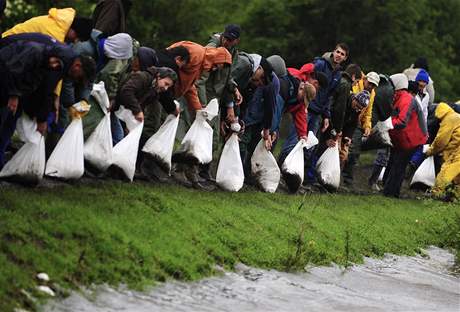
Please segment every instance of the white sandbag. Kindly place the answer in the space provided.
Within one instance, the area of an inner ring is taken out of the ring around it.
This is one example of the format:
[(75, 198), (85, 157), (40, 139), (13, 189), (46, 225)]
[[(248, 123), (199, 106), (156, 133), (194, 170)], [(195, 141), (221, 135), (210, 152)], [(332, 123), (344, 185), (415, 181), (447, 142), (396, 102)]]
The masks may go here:
[(431, 156), (425, 159), (415, 172), (411, 182), (410, 185), (412, 185), (415, 183), (420, 183), (430, 187), (434, 187), (436, 175), (435, 170), (434, 158), (435, 157)]
[(83, 133), (82, 118), (76, 118), (69, 125), (55, 147), (46, 164), (45, 175), (68, 180), (79, 179), (84, 173), (84, 150)]
[(105, 115), (96, 128), (84, 144), (84, 159), (99, 170), (103, 172), (112, 164), (113, 150), (111, 127), (110, 113)]
[(171, 169), (171, 161), (173, 149), (175, 141), (176, 134), (179, 122), (179, 117), (172, 114), (169, 114), (166, 119), (159, 129), (145, 144), (142, 151), (152, 156), (156, 159), (159, 164), (165, 171), (169, 173)]
[(362, 137), (361, 151), (371, 150), (392, 147), (391, 138), (389, 134), (389, 130), (393, 129), (392, 119), (390, 117), (384, 121), (378, 121), (371, 131), (369, 137)]
[(101, 82), (94, 84), (91, 93), (91, 95), (95, 98), (105, 115), (96, 128), (84, 144), (84, 159), (99, 170), (103, 172), (112, 164), (112, 158), (113, 150), (111, 126), (110, 114), (109, 110), (110, 102), (102, 80)]
[(379, 175), (378, 180), (379, 182), (384, 180), (383, 179), (385, 173), (386, 167), (383, 167)]
[(333, 147), (328, 147), (318, 160), (316, 168), (319, 178), (320, 182), (325, 185), (330, 186), (336, 189), (340, 186), (340, 165), (338, 145), (337, 144)]
[(136, 120), (130, 110), (131, 116), (124, 116), (124, 120), (126, 124), (130, 123), (132, 126), (137, 124), (134, 128), (130, 129), (128, 135), (124, 138), (118, 143), (114, 146), (113, 151), (112, 164), (121, 169), (128, 179), (132, 181), (134, 177), (139, 145), (139, 141), (141, 137), (142, 132), (144, 123)]
[(201, 110), (197, 111), (195, 120), (183, 139), (179, 148), (173, 158), (180, 162), (189, 162), (193, 163), (206, 164), (212, 162), (212, 144), (213, 130), (211, 126), (207, 123), (206, 119), (208, 115)]
[(214, 99), (210, 100), (206, 107), (203, 110), (205, 114), (207, 119), (210, 121), (219, 114), (219, 104), (217, 99), (216, 98), (212, 98)]
[(0, 172), (0, 177), (4, 178), (9, 177), (30, 183), (38, 183), (43, 177), (45, 169), (45, 145), (44, 138), (37, 130), (37, 125), (36, 121), (32, 120), (24, 114), (17, 120), (17, 131), (20, 137), (25, 143), (5, 165)]
[(219, 162), (216, 177), (216, 183), (222, 188), (228, 191), (236, 192), (240, 190), (243, 185), (244, 181), (244, 173), (240, 153), (238, 137), (237, 133), (233, 133), (224, 146)]
[(302, 183), (304, 179), (304, 152), (303, 150), (306, 145), (306, 141), (302, 139), (298, 141), (298, 142), (285, 159), (282, 165), (281, 170), (283, 173), (283, 177), (290, 191), (295, 192)]
[(264, 140), (261, 139), (255, 149), (253, 154), (251, 158), (251, 172), (257, 183), (265, 192), (274, 193), (278, 187), (280, 180), (280, 170), (276, 161), (272, 153), (265, 148)]
[(307, 140), (305, 144), (305, 148), (308, 149), (309, 149), (315, 146), (319, 143), (319, 141), (312, 131), (309, 131), (308, 133)]

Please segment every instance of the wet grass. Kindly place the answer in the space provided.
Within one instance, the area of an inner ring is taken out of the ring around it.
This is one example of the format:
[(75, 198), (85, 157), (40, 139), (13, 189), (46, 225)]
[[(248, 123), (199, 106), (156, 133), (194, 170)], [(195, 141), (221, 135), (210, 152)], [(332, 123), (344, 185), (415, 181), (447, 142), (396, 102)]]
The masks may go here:
[(192, 281), (215, 273), (215, 264), (231, 269), (236, 262), (258, 267), (285, 270), (301, 270), (308, 264), (322, 265), (334, 262), (344, 265), (362, 261), (362, 256), (379, 257), (389, 253), (412, 255), (429, 244), (460, 249), (460, 206), (429, 200), (395, 200), (377, 196), (323, 195), (296, 196), (281, 194), (268, 194), (252, 191), (232, 194), (218, 191), (210, 193), (198, 192), (177, 186), (111, 182), (90, 185), (59, 186), (52, 189), (0, 188), (0, 311), (9, 311), (18, 305), (34, 310), (36, 304), (20, 291), (24, 289), (35, 296), (35, 275), (39, 272), (48, 272), (53, 282), (52, 287), (65, 289), (94, 283), (125, 284), (135, 288), (174, 278)]

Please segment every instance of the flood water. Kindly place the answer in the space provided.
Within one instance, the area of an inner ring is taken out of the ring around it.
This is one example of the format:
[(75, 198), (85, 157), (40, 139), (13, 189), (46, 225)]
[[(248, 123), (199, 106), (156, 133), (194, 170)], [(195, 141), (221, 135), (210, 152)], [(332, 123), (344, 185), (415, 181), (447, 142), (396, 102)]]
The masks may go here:
[(193, 283), (174, 282), (163, 284), (144, 292), (137, 292), (121, 287), (116, 290), (107, 286), (98, 286), (84, 292), (76, 292), (64, 300), (49, 302), (44, 311), (100, 312), (131, 311), (135, 312), (168, 311), (295, 311), (415, 311), (460, 312), (460, 277), (452, 274), (451, 269), (454, 264), (454, 256), (446, 250), (432, 247), (427, 250), (427, 256), (404, 257), (388, 255), (382, 259), (372, 259), (366, 258), (364, 264), (353, 266), (347, 269), (337, 266), (309, 268), (307, 273), (285, 273), (272, 270), (262, 270), (239, 265), (235, 268), (235, 272), (225, 272), (222, 276), (209, 278)]

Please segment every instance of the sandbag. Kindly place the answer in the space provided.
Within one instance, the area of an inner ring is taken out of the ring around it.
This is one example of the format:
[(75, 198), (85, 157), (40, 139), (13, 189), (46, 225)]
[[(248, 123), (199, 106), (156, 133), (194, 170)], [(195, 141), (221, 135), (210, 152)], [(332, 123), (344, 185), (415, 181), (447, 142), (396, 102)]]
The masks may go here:
[(340, 182), (340, 165), (338, 145), (337, 144), (333, 147), (328, 147), (318, 160), (316, 168), (318, 176), (320, 182), (327, 187), (330, 187), (334, 189), (338, 189)]
[(412, 186), (418, 183), (424, 185), (428, 187), (433, 187), (435, 183), (436, 176), (435, 169), (434, 158), (435, 157), (431, 156), (425, 159), (415, 172), (410, 184)]
[(253, 154), (251, 158), (251, 171), (252, 175), (255, 179), (259, 187), (265, 192), (274, 193), (279, 185), (281, 172), (275, 159), (272, 153), (265, 148), (264, 140), (261, 139), (255, 149)]
[(0, 172), (0, 178), (7, 178), (16, 181), (31, 184), (38, 184), (43, 177), (45, 169), (45, 145), (44, 138), (37, 130), (37, 124), (35, 120), (30, 119), (27, 115), (23, 114), (17, 121), (17, 131), (21, 140), (25, 143), (5, 165)]
[(179, 116), (169, 114), (166, 119), (159, 129), (145, 144), (142, 151), (152, 156), (159, 165), (164, 170), (169, 173), (171, 169), (171, 161), (174, 144), (177, 130), (179, 122)]
[(379, 182), (383, 181), (383, 178), (385, 173), (386, 167), (383, 167), (379, 175), (378, 180)]
[(393, 129), (391, 117), (390, 117), (384, 121), (378, 121), (371, 131), (369, 137), (363, 137), (362, 139), (361, 150), (365, 151), (368, 150), (380, 149), (390, 147), (392, 147), (391, 139), (389, 134), (389, 130)]
[(296, 192), (302, 183), (304, 179), (304, 148), (309, 149), (318, 144), (318, 140), (312, 131), (309, 131), (307, 141), (301, 139), (287, 156), (282, 165), (281, 170), (284, 179), (288, 187), (289, 191)]
[(197, 164), (206, 164), (212, 162), (212, 152), (213, 130), (206, 120), (211, 120), (218, 114), (218, 103), (217, 99), (212, 99), (204, 110), (200, 110), (196, 111), (196, 117), (190, 128), (183, 139), (177, 152), (173, 154), (172, 161), (175, 162)]
[(81, 118), (76, 118), (69, 125), (55, 147), (46, 164), (45, 174), (48, 176), (68, 180), (80, 179), (84, 172), (84, 153), (83, 130), (82, 122)]
[(105, 115), (96, 128), (91, 134), (84, 144), (84, 159), (91, 165), (103, 172), (112, 164), (112, 156), (113, 150), (110, 114), (109, 110), (110, 102), (102, 80), (101, 82), (93, 85), (93, 89), (91, 95), (95, 98)]
[(243, 185), (244, 181), (244, 173), (240, 153), (238, 137), (237, 133), (233, 133), (227, 141), (223, 149), (219, 162), (216, 177), (216, 182), (219, 186), (225, 190), (230, 191), (236, 192), (240, 190)]

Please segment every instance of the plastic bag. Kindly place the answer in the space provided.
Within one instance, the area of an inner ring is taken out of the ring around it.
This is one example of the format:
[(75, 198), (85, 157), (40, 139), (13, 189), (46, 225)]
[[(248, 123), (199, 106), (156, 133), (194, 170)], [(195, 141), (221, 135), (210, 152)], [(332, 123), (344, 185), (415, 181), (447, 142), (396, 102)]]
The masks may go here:
[(244, 181), (244, 173), (240, 153), (238, 137), (237, 133), (233, 133), (227, 141), (223, 149), (219, 162), (216, 177), (216, 183), (222, 188), (228, 191), (232, 191), (236, 192), (240, 190), (243, 185)]
[(338, 145), (327, 148), (318, 160), (316, 168), (319, 177), (319, 181), (326, 186), (333, 187), (331, 188), (337, 189), (340, 184), (340, 165)]
[(425, 159), (415, 172), (411, 182), (410, 184), (411, 186), (417, 183), (419, 183), (425, 185), (429, 187), (433, 187), (435, 183), (436, 176), (435, 169), (434, 158), (435, 157), (431, 156)]
[(391, 139), (389, 134), (389, 130), (393, 129), (391, 117), (390, 117), (384, 121), (378, 121), (371, 131), (369, 137), (363, 137), (362, 141), (361, 150), (365, 151), (368, 150), (379, 149), (383, 148), (392, 147)]
[(121, 114), (117, 116), (126, 123), (129, 132), (119, 143), (114, 146), (113, 150), (112, 165), (120, 169), (127, 178), (131, 181), (133, 181), (136, 165), (139, 145), (144, 123), (137, 121), (131, 111), (126, 109), (122, 105), (117, 112), (121, 112)]
[(385, 173), (386, 167), (383, 167), (379, 175), (378, 180), (379, 182), (384, 180), (383, 179)]
[(200, 164), (206, 164), (212, 162), (212, 153), (213, 131), (212, 127), (208, 124), (206, 120), (212, 120), (218, 113), (218, 103), (217, 99), (212, 99), (204, 110), (200, 110), (196, 111), (196, 117), (190, 128), (183, 139), (177, 152), (172, 156), (172, 161), (181, 163)]
[(177, 130), (179, 122), (179, 116), (175, 116), (171, 114), (167, 116), (165, 121), (159, 129), (145, 144), (142, 151), (149, 154), (153, 156), (156, 161), (165, 171), (169, 173), (171, 169), (171, 161), (174, 144)]
[(21, 140), (26, 142), (7, 163), (0, 172), (0, 178), (8, 178), (16, 181), (34, 184), (37, 184), (43, 177), (45, 169), (45, 145), (44, 138), (37, 130), (37, 123), (24, 114), (17, 120), (17, 131)]
[(91, 95), (96, 99), (105, 115), (96, 128), (86, 141), (84, 145), (84, 159), (90, 164), (102, 172), (106, 170), (112, 163), (112, 157), (113, 151), (110, 113), (108, 110), (110, 104), (108, 96), (104, 87), (104, 82), (100, 82), (93, 85), (93, 89)]
[(84, 149), (83, 132), (82, 119), (78, 118), (72, 121), (63, 134), (49, 158), (46, 164), (45, 174), (48, 176), (65, 179), (67, 180), (78, 179), (84, 174)]
[(271, 193), (275, 192), (279, 184), (280, 178), (280, 170), (276, 161), (272, 153), (265, 148), (264, 141), (265, 140), (261, 139), (255, 149), (253, 154), (251, 158), (251, 173), (255, 178), (257, 183), (263, 191)]
[(299, 140), (299, 141), (293, 149), (288, 155), (282, 165), (281, 169), (283, 176), (288, 188), (291, 192), (296, 192), (302, 183), (304, 179), (304, 153), (303, 148), (309, 149), (318, 144), (318, 140), (312, 131), (309, 131), (307, 141), (303, 140)]

